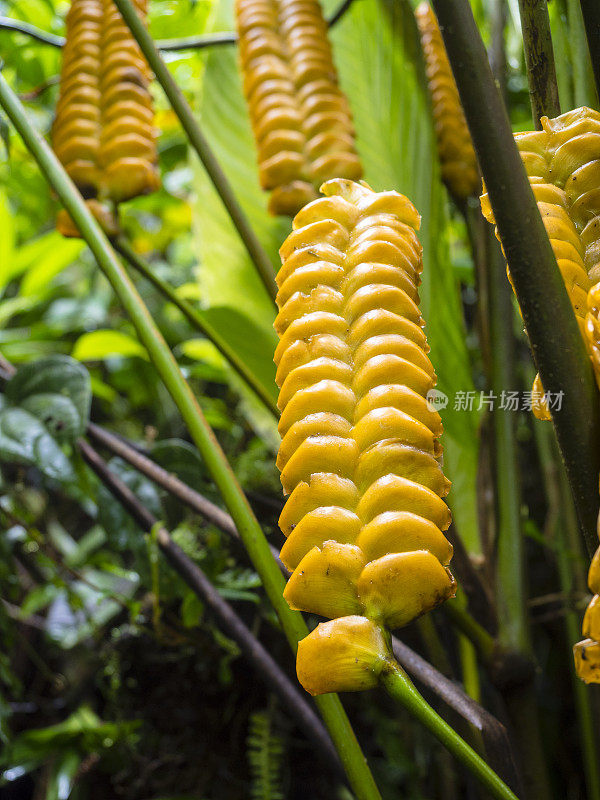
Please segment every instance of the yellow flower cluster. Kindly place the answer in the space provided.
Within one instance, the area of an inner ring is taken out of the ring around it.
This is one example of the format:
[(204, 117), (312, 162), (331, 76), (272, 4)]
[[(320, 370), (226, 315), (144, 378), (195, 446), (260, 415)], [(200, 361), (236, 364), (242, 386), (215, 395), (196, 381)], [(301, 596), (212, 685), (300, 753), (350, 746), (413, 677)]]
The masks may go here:
[(336, 177), (356, 179), (361, 178), (362, 170), (354, 145), (354, 131), (347, 99), (339, 88), (325, 23), (318, 0), (236, 0), (236, 12), (244, 92), (247, 100), (258, 153), (260, 181), (263, 188), (271, 191), (269, 207), (270, 213), (292, 216), (309, 201), (317, 197), (316, 188), (325, 180)]
[(330, 618), (300, 643), (297, 665), (299, 680), (310, 693), (365, 688), (376, 681), (376, 665), (386, 660), (385, 630), (401, 627), (454, 594), (456, 584), (448, 568), (453, 549), (443, 533), (450, 524), (450, 512), (443, 499), (450, 486), (441, 469), (440, 415), (429, 407), (425, 395), (436, 383), (418, 304), (418, 287), (422, 267), (421, 248), (416, 233), (421, 219), (409, 199), (395, 192), (376, 193), (364, 184), (336, 178), (320, 187), (325, 196), (310, 203), (295, 216), (292, 232), (281, 247), (282, 266), (277, 278), (279, 313), (274, 324), (280, 339), (275, 355), (279, 393), (281, 445), (277, 462), (287, 500), (279, 522), (286, 539), (280, 558), (292, 572), (284, 594), (291, 607)]
[(442, 177), (452, 195), (459, 200), (463, 200), (479, 191), (480, 183), (477, 161), (455, 82), (435, 14), (425, 1), (419, 5), (415, 13), (425, 59), (426, 71), (432, 103), (435, 129), (441, 166)]
[[(600, 303), (600, 288), (591, 288), (600, 277), (600, 156), (600, 113), (585, 107), (565, 113), (555, 119), (542, 118), (542, 130), (516, 134), (515, 138), (550, 241), (585, 342), (595, 361), (597, 370), (600, 366), (598, 307)], [(538, 375), (533, 388), (533, 411), (539, 419), (551, 419), (543, 396), (544, 392)], [(482, 212), (488, 221), (495, 222), (487, 194), (481, 197)]]
[[(159, 187), (152, 101), (149, 91), (150, 73), (136, 42), (111, 0), (73, 0), (66, 19), (66, 40), (63, 53), (59, 98), (52, 130), (53, 147), (67, 172), (86, 198), (90, 209), (109, 233), (116, 232), (116, 220), (102, 201), (109, 200), (117, 202), (154, 191)], [(75, 236), (79, 234), (68, 214), (62, 210), (57, 221), (57, 227), (64, 235)], [(145, 17), (147, 0), (137, 0), (136, 7), (141, 16)]]

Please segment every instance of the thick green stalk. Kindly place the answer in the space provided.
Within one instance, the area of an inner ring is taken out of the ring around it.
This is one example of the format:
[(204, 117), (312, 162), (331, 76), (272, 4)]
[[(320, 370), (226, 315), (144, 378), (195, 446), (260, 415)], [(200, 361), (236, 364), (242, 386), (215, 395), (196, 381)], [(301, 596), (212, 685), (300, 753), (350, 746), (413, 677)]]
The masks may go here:
[(186, 300), (180, 297), (174, 289), (167, 282), (163, 281), (143, 258), (135, 252), (128, 241), (121, 235), (112, 241), (113, 246), (126, 260), (131, 266), (148, 280), (160, 292), (172, 303), (176, 306), (192, 325), (201, 332), (210, 340), (243, 380), (258, 396), (266, 406), (275, 416), (279, 418), (279, 410), (277, 406), (277, 396), (275, 383), (271, 392), (260, 382), (237, 353), (222, 336), (217, 329), (213, 327), (203, 313)]
[[(567, 0), (567, 5), (575, 97), (575, 105), (598, 108), (598, 95), (594, 77), (600, 77), (600, 66), (590, 58), (590, 54), (597, 59), (600, 55), (598, 47), (600, 9), (596, 0), (589, 1)], [(583, 9), (586, 13), (584, 25)], [(590, 40), (590, 31), (593, 36)]]
[(274, 267), (251, 227), (241, 207), (227, 178), (200, 128), (188, 103), (160, 54), (154, 41), (136, 11), (130, 0), (116, 0), (115, 4), (122, 15), (165, 93), (191, 144), (200, 158), (248, 252), (251, 259), (267, 291), (273, 300), (278, 292), (274, 277)]
[(505, 107), (497, 89), (468, 0), (433, 0), (469, 127), (506, 255), (534, 357), (545, 391), (560, 399), (553, 410), (553, 421), (575, 501), (581, 530), (591, 552), (596, 546), (595, 527), (599, 504), (597, 482), (600, 465), (600, 404), (592, 371), (568, 295), (515, 143)]
[(457, 760), (477, 778), (495, 800), (519, 800), (512, 791), (486, 763), (434, 710), (422, 697), (398, 663), (390, 659), (386, 664), (380, 676), (381, 684), (392, 698), (401, 704), (439, 740)]
[[(297, 642), (308, 634), (308, 630), (302, 616), (289, 608), (282, 595), (285, 582), (271, 554), (268, 543), (228, 462), (174, 358), (137, 291), (118, 260), (108, 241), (77, 190), (48, 145), (27, 119), (24, 108), (0, 73), (0, 103), (83, 236), (133, 324), (139, 337), (157, 371), (175, 403), (234, 521), (254, 566), (260, 577), (267, 595), (278, 616), (292, 650), (296, 652)], [(337, 695), (326, 695), (316, 701), (357, 797), (372, 800), (380, 798), (379, 792)]]
[(560, 114), (559, 98), (547, 0), (519, 0), (521, 23), (534, 126), (537, 130), (541, 130), (540, 117), (546, 114), (553, 118)]

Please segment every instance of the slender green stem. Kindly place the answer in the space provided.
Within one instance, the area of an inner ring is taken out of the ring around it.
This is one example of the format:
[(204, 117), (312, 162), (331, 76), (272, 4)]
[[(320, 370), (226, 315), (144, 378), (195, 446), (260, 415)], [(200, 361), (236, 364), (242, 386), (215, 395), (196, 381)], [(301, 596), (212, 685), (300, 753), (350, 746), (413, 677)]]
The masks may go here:
[(485, 762), (453, 729), (447, 722), (441, 718), (419, 693), (401, 667), (394, 661), (390, 659), (380, 676), (380, 682), (391, 697), (402, 705), (438, 739), (458, 761), (476, 777), (495, 800), (519, 800), (514, 793)]
[(561, 107), (567, 109), (575, 107), (572, 63), (571, 54), (571, 45), (568, 28), (566, 0), (556, 0), (549, 4), (550, 21), (555, 53), (555, 62)]
[(466, 636), (459, 634), (458, 639), (459, 652), (462, 671), (462, 682), (466, 692), (475, 702), (481, 703), (481, 685), (476, 650), (474, 646)]
[[(278, 616), (292, 650), (296, 651), (298, 641), (307, 635), (308, 629), (300, 613), (291, 610), (283, 598), (284, 580), (271, 554), (268, 543), (228, 462), (174, 358), (133, 284), (115, 255), (110, 244), (67, 174), (46, 142), (28, 121), (24, 108), (0, 73), (0, 103), (83, 236), (133, 324), (139, 337), (157, 371), (175, 403), (234, 521), (254, 566), (260, 577), (267, 595)], [(316, 701), (357, 797), (366, 800), (376, 800), (380, 794), (337, 695), (325, 695)]]
[(457, 600), (450, 600), (442, 606), (454, 625), (472, 642), (484, 663), (489, 663), (496, 653), (497, 647), (497, 643), (493, 636), (480, 625), (467, 611), (463, 604)]
[(547, 0), (519, 0), (519, 6), (523, 40), (534, 126), (537, 130), (541, 129), (540, 119), (544, 114), (554, 118), (560, 114), (559, 97)]
[(267, 291), (273, 300), (278, 290), (274, 279), (274, 267), (259, 241), (240, 205), (228, 180), (199, 126), (189, 105), (160, 54), (154, 41), (137, 13), (131, 0), (116, 0), (115, 4), (122, 15), (166, 95), (191, 144), (196, 151), (223, 203)]
[(600, 17), (597, 0), (580, 0), (580, 5), (585, 27), (586, 34), (591, 61), (594, 74), (597, 95), (600, 99)]
[[(600, 11), (597, 0), (581, 0), (567, 0), (567, 6), (575, 98), (576, 105), (598, 108), (597, 82), (600, 78), (600, 65), (594, 59), (600, 58), (600, 51), (598, 47), (600, 43)], [(585, 11), (585, 18), (581, 12)]]
[(534, 357), (545, 391), (554, 397), (553, 420), (575, 501), (582, 534), (591, 551), (597, 546), (595, 529), (599, 503), (597, 482), (600, 469), (600, 404), (592, 371), (568, 295), (515, 143), (505, 108), (494, 81), (483, 44), (468, 0), (433, 0), (469, 127), (506, 255)]
[(143, 258), (135, 252), (128, 241), (121, 235), (112, 241), (113, 246), (126, 260), (132, 267), (142, 275), (171, 302), (176, 306), (192, 325), (201, 332), (210, 340), (248, 386), (255, 392), (270, 411), (278, 418), (279, 412), (277, 405), (277, 397), (275, 383), (271, 392), (263, 385), (253, 372), (206, 317), (203, 313), (186, 300), (180, 297), (177, 293), (167, 282), (163, 281)]
[[(524, 537), (522, 532), (519, 463), (516, 434), (516, 414), (507, 402), (504, 409), (498, 401), (492, 412), (493, 421), (497, 530), (496, 576), (496, 595), (498, 610), (499, 638), (502, 644), (525, 653), (530, 651), (530, 638), (526, 608)], [(487, 259), (489, 282), (490, 339), (494, 344), (491, 353), (491, 389), (495, 397), (499, 399), (517, 391), (514, 348), (512, 292), (507, 278), (505, 261), (491, 227), (487, 226)]]
[(64, 37), (60, 36), (44, 31), (29, 23), (20, 20), (16, 20), (6, 17), (0, 17), (0, 30), (4, 30), (18, 33), (26, 35), (34, 40), (56, 48), (60, 48), (64, 46), (65, 41)]

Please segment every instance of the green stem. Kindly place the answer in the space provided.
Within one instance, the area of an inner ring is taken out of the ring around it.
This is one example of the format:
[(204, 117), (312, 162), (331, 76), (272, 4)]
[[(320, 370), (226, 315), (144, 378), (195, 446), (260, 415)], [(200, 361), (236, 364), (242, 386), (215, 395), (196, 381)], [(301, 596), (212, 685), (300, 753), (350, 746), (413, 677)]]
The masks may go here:
[(580, 0), (580, 5), (585, 27), (590, 57), (594, 74), (597, 95), (600, 99), (600, 16), (598, 12), (597, 0)]
[[(294, 653), (298, 642), (308, 634), (307, 626), (299, 613), (291, 610), (283, 598), (284, 579), (273, 558), (266, 539), (228, 462), (174, 358), (137, 291), (116, 257), (106, 237), (91, 214), (81, 196), (46, 142), (30, 123), (23, 106), (0, 73), (0, 103), (83, 236), (133, 324), (139, 337), (164, 384), (174, 401), (231, 515)], [(345, 769), (354, 792), (362, 800), (378, 800), (380, 794), (337, 695), (327, 695), (318, 699), (317, 703)]]
[[(600, 79), (600, 65), (591, 60), (590, 53), (596, 60), (600, 55), (598, 49), (600, 24), (598, 20), (599, 16), (599, 10), (597, 1), (582, 0), (581, 5), (579, 0), (567, 0), (567, 7), (572, 60), (575, 100), (576, 106), (587, 106), (598, 109), (598, 96), (594, 76)], [(583, 10), (587, 11), (584, 24)], [(588, 38), (592, 32), (592, 39)], [(596, 46), (594, 51), (591, 46)]]
[(571, 52), (571, 45), (568, 28), (566, 0), (557, 0), (549, 5), (552, 36), (555, 47), (555, 62), (561, 107), (569, 110), (575, 106)]
[(545, 391), (560, 399), (553, 408), (553, 420), (575, 501), (582, 534), (591, 552), (598, 545), (595, 528), (598, 511), (598, 475), (600, 471), (600, 402), (591, 367), (568, 295), (517, 148), (504, 105), (497, 88), (487, 59), (487, 55), (468, 0), (433, 0), (469, 127), (506, 255), (534, 357)]
[(244, 361), (222, 336), (217, 329), (213, 327), (203, 313), (186, 300), (180, 297), (174, 289), (167, 282), (163, 281), (143, 258), (135, 252), (129, 242), (123, 236), (119, 236), (111, 242), (116, 251), (121, 254), (132, 267), (142, 275), (160, 292), (177, 307), (190, 323), (210, 340), (243, 380), (259, 397), (266, 406), (275, 416), (279, 418), (279, 411), (276, 400), (275, 383), (271, 392), (264, 386)]
[(477, 655), (476, 649), (470, 640), (462, 634), (459, 634), (458, 639), (459, 652), (462, 671), (462, 682), (466, 693), (477, 703), (481, 703), (481, 684), (478, 666)]
[(463, 604), (458, 600), (450, 600), (443, 605), (445, 611), (453, 623), (460, 631), (464, 635), (472, 642), (484, 663), (490, 663), (494, 656), (497, 650), (496, 639), (487, 631), (469, 614)]
[(240, 205), (227, 178), (194, 117), (193, 112), (159, 52), (152, 38), (130, 0), (116, 0), (115, 4), (122, 15), (166, 95), (190, 142), (200, 158), (246, 248), (249, 255), (269, 295), (274, 300), (278, 289), (274, 279), (274, 268), (268, 256), (260, 243)]
[(523, 40), (534, 126), (537, 130), (541, 129), (540, 118), (545, 115), (556, 118), (560, 113), (560, 106), (547, 0), (519, 0), (519, 6)]
[[(498, 400), (492, 414), (494, 445), (494, 465), (496, 492), (497, 538), (496, 569), (496, 591), (500, 642), (506, 646), (527, 653), (531, 649), (526, 607), (524, 538), (522, 533), (519, 464), (515, 426), (517, 414), (509, 407), (499, 408)], [(514, 349), (512, 292), (506, 276), (506, 263), (491, 227), (487, 225), (487, 259), (489, 286), (490, 337), (494, 345), (491, 352), (491, 390), (496, 398), (506, 397), (508, 392), (514, 392), (518, 398)]]
[(458, 761), (473, 774), (496, 800), (519, 800), (512, 791), (486, 763), (453, 729), (450, 725), (441, 718), (419, 693), (401, 667), (394, 661), (390, 659), (380, 676), (380, 682), (391, 697), (402, 705), (438, 739)]

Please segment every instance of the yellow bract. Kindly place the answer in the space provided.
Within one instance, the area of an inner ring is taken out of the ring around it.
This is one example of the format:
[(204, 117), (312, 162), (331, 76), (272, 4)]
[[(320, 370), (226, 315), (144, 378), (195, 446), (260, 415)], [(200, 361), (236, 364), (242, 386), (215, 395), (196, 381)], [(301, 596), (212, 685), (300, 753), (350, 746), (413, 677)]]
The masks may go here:
[(298, 645), (297, 672), (300, 683), (312, 696), (330, 692), (365, 690), (376, 686), (379, 672), (383, 666), (388, 655), (388, 649), (383, 635), (378, 625), (362, 616), (349, 616), (321, 624)]
[[(118, 202), (156, 190), (159, 186), (152, 100), (148, 88), (151, 75), (138, 46), (112, 0), (73, 0), (66, 19), (66, 38), (63, 54), (59, 96), (52, 132), (53, 148), (68, 173), (88, 201), (88, 206), (107, 233), (113, 236), (117, 231), (117, 219), (101, 201), (109, 199)], [(65, 236), (79, 236), (79, 231), (64, 210), (57, 219), (57, 227)], [(146, 13), (146, 0), (136, 0), (136, 8), (143, 18)]]
[[(600, 362), (598, 346), (599, 290), (592, 286), (600, 277), (600, 183), (593, 184), (600, 176), (600, 113), (584, 107), (564, 114), (555, 119), (541, 118), (543, 130), (516, 134), (515, 139), (522, 159), (575, 314), (598, 375), (600, 370)], [(551, 415), (544, 397), (543, 387), (538, 375), (532, 389), (532, 408), (537, 418), (549, 420)], [(485, 188), (481, 203), (483, 215), (491, 222), (495, 221)]]
[(367, 185), (341, 179), (329, 181), (321, 188), (326, 197), (313, 201), (296, 215), (292, 232), (281, 248), (283, 264), (278, 277), (280, 311), (274, 325), (281, 339), (274, 356), (278, 369), (281, 445), (277, 462), (287, 500), (279, 522), (287, 540), (281, 551), (282, 562), (293, 571), (283, 595), (293, 608), (332, 618), (300, 644), (297, 672), (304, 686), (313, 693), (370, 687), (375, 681), (374, 663), (385, 657), (384, 636), (377, 626), (398, 628), (454, 594), (455, 582), (447, 568), (453, 549), (442, 532), (450, 525), (450, 514), (442, 498), (450, 488), (441, 468), (440, 415), (428, 405), (425, 395), (436, 383), (418, 304), (421, 247), (415, 234), (421, 220), (410, 200), (394, 192), (375, 193)]
[(428, 3), (421, 3), (415, 12), (425, 58), (426, 70), (432, 102), (435, 128), (441, 165), (442, 177), (449, 190), (457, 199), (462, 200), (477, 193), (480, 183), (477, 161), (460, 101), (459, 95), (436, 18)]
[(257, 148), (261, 187), (271, 192), (269, 207), (270, 213), (292, 216), (317, 196), (317, 188), (322, 181), (337, 176), (360, 178), (362, 170), (354, 145), (354, 131), (348, 102), (339, 87), (327, 33), (327, 26), (317, 0), (235, 0), (243, 85)]

